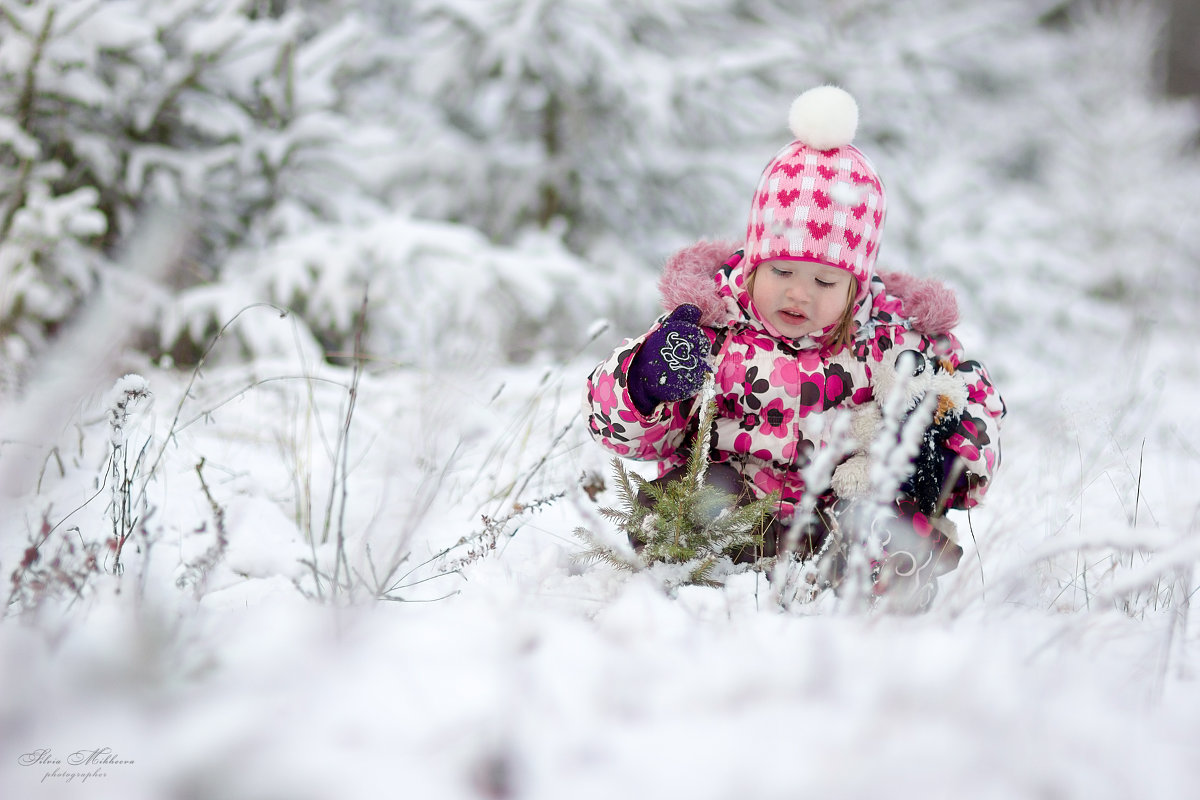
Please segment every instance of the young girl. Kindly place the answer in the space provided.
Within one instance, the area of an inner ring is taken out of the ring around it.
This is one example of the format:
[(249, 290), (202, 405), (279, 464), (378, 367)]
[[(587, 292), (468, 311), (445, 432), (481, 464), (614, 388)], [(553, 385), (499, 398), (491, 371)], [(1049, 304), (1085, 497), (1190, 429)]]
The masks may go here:
[[(886, 207), (884, 188), (867, 158), (851, 144), (859, 120), (856, 102), (840, 88), (823, 86), (801, 94), (792, 104), (788, 122), (796, 139), (781, 150), (765, 167), (754, 194), (744, 244), (699, 243), (670, 259), (660, 283), (665, 313), (647, 333), (620, 346), (588, 378), (585, 411), (591, 436), (619, 456), (660, 462), (660, 480), (672, 480), (685, 463), (699, 417), (696, 398), (709, 372), (714, 372), (717, 414), (711, 438), (709, 480), (746, 499), (780, 493), (775, 521), (765, 533), (763, 555), (773, 555), (805, 491), (802, 471), (831, 438), (833, 411), (876, 412), (886, 398), (875, 394), (885, 376), (894, 383), (898, 353), (909, 352), (899, 368), (954, 383), (959, 407), (935, 417), (881, 534), (885, 554), (883, 575), (907, 575), (929, 601), (934, 577), (956, 566), (960, 553), (952, 525), (940, 515), (945, 508), (971, 508), (982, 499), (1000, 456), (997, 434), (1006, 409), (982, 365), (965, 359), (951, 329), (958, 319), (952, 293), (935, 282), (895, 273), (876, 274), (875, 264)], [(835, 520), (844, 529), (857, 504), (838, 494), (861, 495), (865, 489), (848, 456), (817, 505), (817, 523), (805, 530), (799, 555), (815, 552)]]

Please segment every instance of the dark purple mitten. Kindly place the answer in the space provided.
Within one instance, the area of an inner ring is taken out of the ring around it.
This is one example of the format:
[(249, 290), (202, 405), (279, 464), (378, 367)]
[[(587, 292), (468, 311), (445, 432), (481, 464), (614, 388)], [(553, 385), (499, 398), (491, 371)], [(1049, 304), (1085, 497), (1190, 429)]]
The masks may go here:
[(676, 308), (660, 327), (647, 337), (628, 369), (628, 388), (631, 399), (640, 413), (648, 417), (659, 403), (680, 400), (693, 396), (701, 389), (706, 375), (711, 369), (706, 359), (711, 347), (709, 338), (698, 324), (702, 312), (696, 305), (685, 304)]

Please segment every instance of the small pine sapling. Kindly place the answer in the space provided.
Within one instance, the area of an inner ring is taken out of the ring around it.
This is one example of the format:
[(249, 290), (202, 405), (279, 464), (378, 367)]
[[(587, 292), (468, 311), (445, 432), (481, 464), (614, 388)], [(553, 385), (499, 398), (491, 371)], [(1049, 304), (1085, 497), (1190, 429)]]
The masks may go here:
[(579, 528), (574, 532), (588, 547), (578, 558), (585, 562), (602, 562), (619, 569), (638, 570), (658, 564), (680, 565), (684, 568), (677, 584), (719, 585), (713, 574), (718, 562), (744, 548), (757, 548), (763, 545), (762, 533), (778, 501), (777, 492), (739, 506), (737, 497), (705, 481), (708, 464), (709, 440), (717, 406), (711, 395), (711, 377), (700, 397), (704, 407), (683, 478), (663, 483), (654, 483), (628, 470), (620, 459), (613, 459), (616, 490), (621, 507), (602, 507), (599, 512), (640, 548), (640, 552), (622, 551), (599, 539), (587, 529)]

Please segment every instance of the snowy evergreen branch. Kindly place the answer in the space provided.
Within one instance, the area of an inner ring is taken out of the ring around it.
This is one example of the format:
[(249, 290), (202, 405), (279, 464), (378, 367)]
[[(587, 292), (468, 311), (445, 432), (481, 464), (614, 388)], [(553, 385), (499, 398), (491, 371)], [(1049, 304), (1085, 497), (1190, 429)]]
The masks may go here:
[[(56, 8), (52, 7), (47, 10), (41, 31), (33, 41), (32, 52), (27, 63), (22, 85), (17, 101), (15, 116), (17, 125), (24, 132), (30, 132), (34, 101), (37, 71), (42, 59), (46, 43), (52, 30)], [(27, 199), (28, 183), (32, 168), (32, 159), (22, 159), (16, 185), (11, 192), (12, 196), (0, 224), (0, 247), (8, 239), (16, 214), (24, 205)]]
[[(706, 376), (702, 387), (695, 400), (695, 407), (702, 410), (697, 436), (690, 458), (698, 459), (694, 469), (688, 470), (695, 473), (695, 484), (698, 489), (703, 486), (708, 471), (710, 447), (713, 427), (715, 423), (715, 413), (704, 414), (703, 411), (711, 408), (715, 409), (715, 397), (716, 393), (715, 372), (709, 371)], [(708, 424), (704, 423), (708, 418)]]
[(576, 559), (582, 563), (601, 562), (618, 569), (635, 570), (656, 569), (668, 589), (683, 584), (715, 585), (714, 572), (721, 563), (731, 564), (731, 556), (759, 550), (763, 544), (762, 533), (778, 503), (777, 492), (739, 506), (738, 498), (703, 480), (710, 456), (706, 444), (717, 411), (711, 388), (702, 394), (698, 424), (683, 475), (671, 481), (654, 483), (630, 472), (619, 458), (612, 461), (619, 506), (598, 509), (636, 547), (636, 552), (612, 545), (585, 528), (576, 528), (575, 534), (586, 546)]
[(57, 8), (51, 5), (47, 10), (41, 30), (33, 41), (32, 52), (26, 65), (26, 71), (17, 103), (16, 114), (17, 123), (23, 130), (30, 130), (35, 98), (36, 75), (42, 60), (46, 45), (51, 33)]

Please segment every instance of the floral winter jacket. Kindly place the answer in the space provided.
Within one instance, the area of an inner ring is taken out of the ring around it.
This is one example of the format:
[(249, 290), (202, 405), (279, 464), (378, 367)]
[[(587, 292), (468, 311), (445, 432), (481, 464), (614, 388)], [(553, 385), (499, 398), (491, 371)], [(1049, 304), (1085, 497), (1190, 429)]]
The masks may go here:
[(958, 428), (945, 443), (966, 470), (950, 496), (949, 507), (968, 508), (978, 504), (1001, 457), (997, 435), (1006, 408), (981, 364), (963, 358), (959, 342), (949, 331), (957, 312), (938, 322), (935, 314), (908, 314), (904, 300), (889, 291), (889, 284), (908, 289), (920, 306), (920, 290), (951, 294), (937, 283), (898, 274), (875, 275), (870, 285), (871, 293), (855, 313), (857, 327), (853, 344), (836, 352), (809, 337), (793, 340), (773, 337), (756, 316), (738, 266), (742, 254), (727, 245), (703, 242), (673, 257), (660, 283), (667, 311), (645, 335), (625, 342), (592, 372), (587, 382), (584, 410), (591, 436), (620, 457), (660, 461), (660, 474), (684, 463), (699, 417), (695, 399), (660, 404), (648, 418), (637, 411), (627, 390), (627, 369), (643, 342), (676, 306), (688, 301), (702, 308), (702, 323), (711, 340), (718, 413), (711, 442), (710, 460), (729, 463), (739, 470), (760, 497), (780, 489), (782, 499), (781, 516), (788, 517), (805, 490), (801, 472), (816, 450), (828, 444), (834, 415), (829, 412), (873, 402), (872, 372), (890, 349), (913, 349), (950, 363), (966, 382), (969, 398)]

